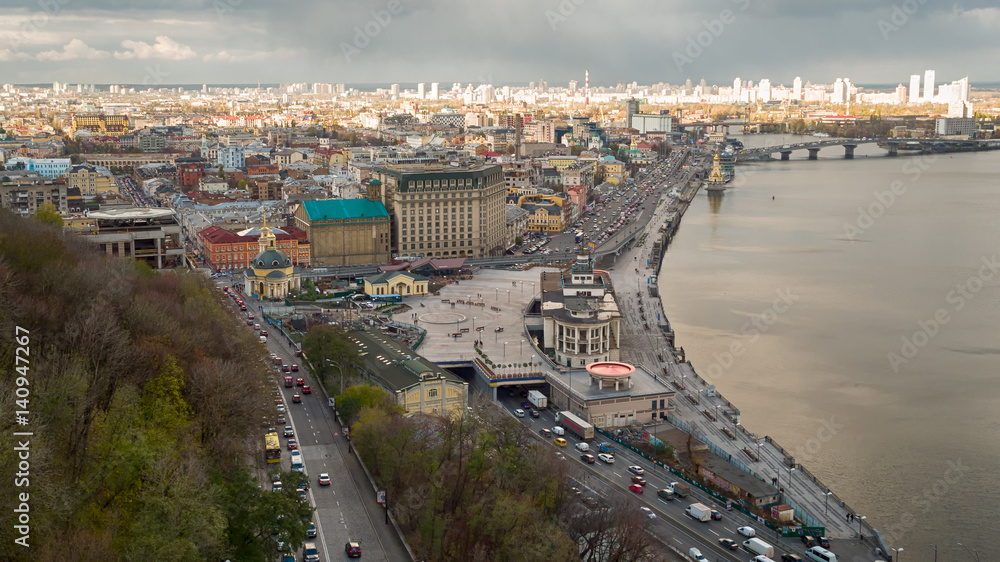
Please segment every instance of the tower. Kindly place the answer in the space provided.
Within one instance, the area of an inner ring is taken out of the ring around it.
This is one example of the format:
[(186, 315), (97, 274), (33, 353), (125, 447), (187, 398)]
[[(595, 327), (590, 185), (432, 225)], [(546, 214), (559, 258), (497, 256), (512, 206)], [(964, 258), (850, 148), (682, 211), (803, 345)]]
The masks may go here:
[(935, 70), (926, 70), (924, 78), (925, 83), (924, 86), (924, 91), (923, 100), (929, 102), (933, 100), (935, 89)]
[(589, 68), (585, 72), (585, 107), (589, 106), (589, 99), (590, 95), (589, 84)]

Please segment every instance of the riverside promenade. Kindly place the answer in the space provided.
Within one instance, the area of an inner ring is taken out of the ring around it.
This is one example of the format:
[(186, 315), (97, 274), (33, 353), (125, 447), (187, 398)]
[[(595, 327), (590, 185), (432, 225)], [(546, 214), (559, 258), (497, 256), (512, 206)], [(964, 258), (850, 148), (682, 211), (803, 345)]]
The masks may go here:
[[(652, 237), (670, 213), (665, 203), (660, 203), (647, 226), (646, 238), (623, 250), (611, 263), (606, 258), (605, 266), (610, 272), (623, 315), (622, 358), (658, 373), (666, 366), (677, 393), (671, 423), (706, 443), (713, 452), (766, 482), (776, 482), (784, 491), (782, 500), (795, 508), (797, 516), (806, 526), (825, 526), (828, 539), (839, 539), (835, 552), (843, 552), (846, 542), (853, 543), (851, 550), (873, 552), (876, 547), (885, 552), (886, 546), (872, 527), (785, 449), (767, 436), (757, 434), (741, 425), (739, 409), (715, 391), (711, 384), (698, 375), (690, 362), (683, 360), (682, 352), (671, 345), (664, 332), (655, 326), (668, 322), (661, 299), (649, 293), (650, 277), (661, 273), (651, 268), (660, 266), (659, 256), (652, 256)], [(682, 193), (682, 200), (690, 201), (696, 194), (698, 187), (687, 187)], [(793, 450), (808, 450), (812, 443), (794, 444)], [(687, 203), (679, 206), (680, 215), (687, 210)], [(705, 412), (714, 413), (714, 422)], [(837, 432), (835, 425), (826, 432)], [(753, 459), (746, 451), (751, 451), (757, 460)]]

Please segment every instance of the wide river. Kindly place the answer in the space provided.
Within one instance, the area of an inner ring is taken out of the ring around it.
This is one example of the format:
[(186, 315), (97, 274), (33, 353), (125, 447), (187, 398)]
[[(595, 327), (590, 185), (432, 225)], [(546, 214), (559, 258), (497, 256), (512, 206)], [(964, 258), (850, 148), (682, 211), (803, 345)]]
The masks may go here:
[[(659, 282), (666, 312), (694, 368), (742, 411), (743, 425), (791, 450), (806, 451), (797, 458), (885, 536), (891, 548), (903, 547), (902, 561), (933, 561), (932, 543), (938, 546), (941, 561), (969, 559), (959, 542), (993, 560), (1000, 551), (1000, 534), (995, 526), (1000, 509), (1000, 152), (888, 157), (875, 145), (861, 145), (854, 160), (844, 160), (842, 147), (825, 148), (813, 162), (797, 151), (790, 161), (738, 165), (736, 179), (720, 199), (699, 191), (663, 261)], [(784, 145), (814, 138), (786, 135), (739, 136), (747, 146)]]

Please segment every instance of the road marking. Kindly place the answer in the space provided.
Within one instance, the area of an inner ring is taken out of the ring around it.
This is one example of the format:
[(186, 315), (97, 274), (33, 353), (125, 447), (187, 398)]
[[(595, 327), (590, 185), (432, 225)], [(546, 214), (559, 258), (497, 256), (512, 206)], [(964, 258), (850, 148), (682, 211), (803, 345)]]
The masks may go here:
[(683, 544), (682, 543), (679, 539), (673, 537), (671, 538), (679, 544)]
[(708, 529), (711, 533), (716, 535), (717, 536), (721, 536), (713, 530), (709, 529)]

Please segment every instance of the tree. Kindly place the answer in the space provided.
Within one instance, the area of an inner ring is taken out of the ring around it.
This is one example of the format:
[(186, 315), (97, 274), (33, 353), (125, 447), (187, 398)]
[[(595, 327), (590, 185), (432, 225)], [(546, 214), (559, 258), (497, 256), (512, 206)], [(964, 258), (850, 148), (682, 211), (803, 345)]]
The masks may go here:
[(40, 222), (48, 224), (61, 229), (64, 225), (64, 221), (53, 203), (43, 203), (38, 209), (34, 215), (34, 219)]
[(220, 164), (218, 170), (218, 177), (224, 179), (225, 177), (224, 169), (223, 165)]
[(356, 348), (343, 330), (336, 326), (326, 326), (315, 326), (309, 331), (303, 341), (303, 351), (312, 361), (322, 381), (327, 385), (334, 374), (350, 378), (356, 374), (354, 365), (361, 360)]
[(240, 190), (246, 190), (247, 186), (247, 181), (245, 180), (240, 180), (237, 184), (237, 188)]
[(521, 236), (517, 236), (515, 240), (515, 244), (519, 246), (523, 244), (524, 242), (524, 238)]
[(337, 410), (341, 418), (349, 425), (356, 421), (366, 408), (378, 409), (390, 412), (397, 411), (397, 407), (388, 393), (383, 389), (367, 385), (357, 385), (346, 389), (336, 397)]
[(305, 131), (306, 136), (316, 137), (318, 134), (318, 132), (315, 126), (311, 126), (307, 128), (306, 133)]

